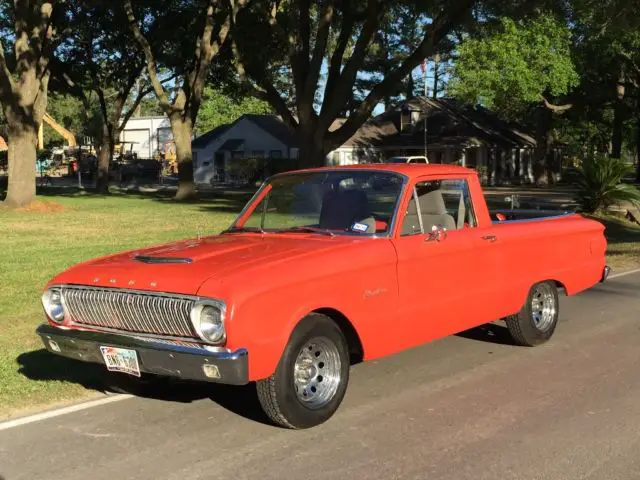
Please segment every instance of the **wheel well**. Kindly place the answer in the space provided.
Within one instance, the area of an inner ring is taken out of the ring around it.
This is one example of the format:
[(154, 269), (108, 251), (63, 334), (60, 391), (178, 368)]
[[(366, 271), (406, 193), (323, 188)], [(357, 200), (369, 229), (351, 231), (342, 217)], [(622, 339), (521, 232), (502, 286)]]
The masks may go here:
[(362, 362), (364, 355), (364, 350), (359, 336), (355, 328), (346, 316), (340, 311), (330, 308), (323, 308), (314, 310), (314, 313), (322, 314), (332, 319), (336, 323), (343, 333), (347, 341), (350, 355), (350, 360), (352, 365)]
[(562, 293), (567, 296), (567, 292), (566, 288), (562, 282), (555, 280), (551, 280), (561, 292)]

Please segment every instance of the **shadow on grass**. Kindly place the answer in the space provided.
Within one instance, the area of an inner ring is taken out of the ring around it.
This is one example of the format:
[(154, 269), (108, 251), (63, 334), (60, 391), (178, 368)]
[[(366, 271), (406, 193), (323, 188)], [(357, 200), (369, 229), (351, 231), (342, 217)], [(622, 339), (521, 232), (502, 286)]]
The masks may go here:
[(218, 187), (204, 191), (199, 191), (196, 198), (184, 201), (174, 200), (175, 190), (151, 188), (147, 190), (144, 186), (131, 188), (112, 188), (109, 194), (100, 193), (89, 189), (82, 189), (72, 186), (68, 187), (39, 187), (37, 193), (38, 197), (52, 198), (59, 197), (72, 198), (80, 200), (84, 198), (122, 198), (148, 200), (167, 204), (190, 205), (199, 205), (202, 211), (224, 213), (239, 213), (255, 192), (256, 188), (246, 187)]
[(604, 217), (598, 216), (590, 216), (595, 220), (605, 225), (605, 236), (608, 242), (613, 244), (618, 243), (627, 243), (640, 242), (640, 226), (624, 219), (613, 216), (608, 216)]
[(78, 384), (87, 389), (105, 393), (125, 393), (140, 397), (171, 402), (186, 403), (207, 399), (240, 416), (264, 424), (272, 425), (263, 411), (257, 398), (255, 383), (251, 383), (245, 386), (233, 386), (202, 382), (192, 382), (151, 375), (144, 375), (140, 378), (129, 376), (125, 374), (108, 372), (105, 367), (97, 364), (86, 363), (51, 354), (45, 349), (22, 353), (17, 358), (20, 374), (33, 381), (60, 381)]
[(491, 323), (479, 326), (459, 333), (454, 335), (463, 338), (501, 345), (514, 346), (516, 345), (508, 331), (507, 327)]

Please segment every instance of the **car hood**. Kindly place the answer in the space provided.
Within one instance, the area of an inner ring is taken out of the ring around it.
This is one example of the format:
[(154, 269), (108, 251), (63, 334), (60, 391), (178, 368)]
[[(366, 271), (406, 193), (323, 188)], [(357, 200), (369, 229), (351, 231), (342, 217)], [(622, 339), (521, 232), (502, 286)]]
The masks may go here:
[(116, 288), (124, 288), (194, 295), (205, 281), (214, 278), (223, 278), (230, 273), (249, 269), (255, 265), (275, 264), (343, 246), (354, 241), (353, 237), (329, 237), (301, 234), (225, 234), (214, 236), (180, 241), (163, 245), (123, 252), (79, 264), (57, 276), (49, 284), (72, 284)]

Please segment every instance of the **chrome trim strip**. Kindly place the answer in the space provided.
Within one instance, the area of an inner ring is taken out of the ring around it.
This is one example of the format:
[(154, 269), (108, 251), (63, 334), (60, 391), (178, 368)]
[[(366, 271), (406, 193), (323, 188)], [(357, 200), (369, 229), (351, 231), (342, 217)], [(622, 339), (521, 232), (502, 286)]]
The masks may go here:
[[(492, 220), (492, 224), (496, 225), (503, 224), (531, 222), (550, 220), (564, 218), (568, 217), (579, 216), (579, 214), (575, 212), (568, 211), (560, 214), (547, 216), (536, 217), (524, 219), (512, 220), (506, 220), (502, 221), (498, 220)], [(517, 209), (511, 212), (517, 213)], [(496, 213), (502, 213), (501, 211)]]
[(110, 287), (108, 286), (102, 287), (82, 284), (68, 283), (62, 284), (53, 284), (47, 288), (75, 288), (85, 290), (106, 290), (153, 296), (162, 296), (174, 298), (178, 298), (196, 300), (209, 298), (195, 295), (190, 295), (174, 293), (162, 291), (157, 291), (134, 289), (115, 287)]
[(245, 347), (232, 351), (228, 349), (212, 350), (206, 348), (194, 347), (158, 342), (151, 342), (137, 339), (133, 336), (118, 334), (73, 330), (56, 327), (49, 324), (41, 324), (35, 331), (40, 335), (59, 335), (72, 337), (77, 335), (86, 341), (118, 345), (125, 347), (130, 347), (151, 348), (157, 350), (171, 351), (196, 355), (222, 360), (237, 360), (248, 355), (248, 351)]
[(137, 261), (150, 264), (189, 264), (193, 262), (193, 259), (189, 258), (177, 257), (159, 257), (144, 255), (136, 255), (131, 258)]
[(206, 343), (199, 337), (182, 337), (167, 335), (135, 332), (131, 332), (119, 329), (95, 326), (87, 324), (77, 323), (73, 322), (72, 324), (75, 328), (72, 330), (87, 332), (114, 334), (129, 338), (134, 338), (138, 337), (143, 338), (146, 340), (151, 340), (155, 339), (160, 340), (168, 340), (188, 342), (196, 344), (216, 346), (212, 344)]

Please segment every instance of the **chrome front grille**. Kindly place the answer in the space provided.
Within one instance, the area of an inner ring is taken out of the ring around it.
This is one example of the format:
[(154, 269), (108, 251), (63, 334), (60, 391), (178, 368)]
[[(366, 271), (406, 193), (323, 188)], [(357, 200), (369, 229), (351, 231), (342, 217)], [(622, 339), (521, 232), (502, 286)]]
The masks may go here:
[(198, 338), (190, 320), (190, 310), (195, 302), (194, 298), (120, 289), (66, 286), (62, 290), (63, 300), (68, 313), (74, 323), (111, 330), (185, 338)]

